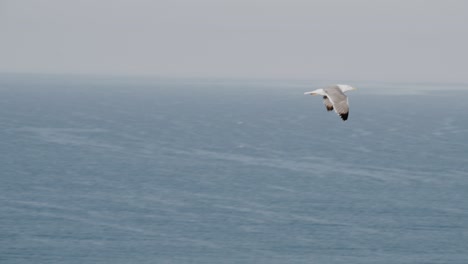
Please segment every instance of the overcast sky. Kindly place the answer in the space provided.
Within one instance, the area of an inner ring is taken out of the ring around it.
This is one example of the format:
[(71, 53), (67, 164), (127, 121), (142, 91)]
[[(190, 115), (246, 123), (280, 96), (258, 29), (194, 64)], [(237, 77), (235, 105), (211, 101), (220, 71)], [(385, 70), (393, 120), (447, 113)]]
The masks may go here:
[(52, 73), (150, 75), (156, 76), (315, 79), (403, 81), (443, 81), (468, 82), (468, 1), (378, 0), (339, 1), (315, 0), (86, 0), (0, 0), (0, 72), (31, 72)]

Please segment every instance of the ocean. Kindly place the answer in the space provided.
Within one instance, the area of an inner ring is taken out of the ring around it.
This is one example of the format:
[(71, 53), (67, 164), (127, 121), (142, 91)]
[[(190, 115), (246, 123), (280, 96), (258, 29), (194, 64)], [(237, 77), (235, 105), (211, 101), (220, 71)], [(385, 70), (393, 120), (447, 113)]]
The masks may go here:
[(364, 82), (348, 83), (359, 89), (348, 93), (351, 114), (345, 123), (333, 112), (326, 111), (321, 98), (302, 95), (331, 82), (325, 81), (298, 81), (105, 77), (2, 74), (0, 80), (0, 264), (44, 263), (313, 263), (341, 264), (440, 263), (468, 264), (468, 84)]

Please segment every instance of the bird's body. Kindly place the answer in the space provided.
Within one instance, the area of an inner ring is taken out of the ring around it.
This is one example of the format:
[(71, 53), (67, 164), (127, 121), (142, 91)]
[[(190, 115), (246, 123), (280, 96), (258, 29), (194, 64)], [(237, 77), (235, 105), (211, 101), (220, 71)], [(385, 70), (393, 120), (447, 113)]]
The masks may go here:
[(318, 89), (313, 91), (304, 93), (304, 94), (317, 95), (323, 95), (324, 103), (328, 112), (334, 110), (341, 117), (343, 121), (347, 120), (349, 113), (349, 108), (348, 99), (344, 92), (351, 90), (356, 89), (348, 85), (344, 85), (338, 84), (330, 87)]

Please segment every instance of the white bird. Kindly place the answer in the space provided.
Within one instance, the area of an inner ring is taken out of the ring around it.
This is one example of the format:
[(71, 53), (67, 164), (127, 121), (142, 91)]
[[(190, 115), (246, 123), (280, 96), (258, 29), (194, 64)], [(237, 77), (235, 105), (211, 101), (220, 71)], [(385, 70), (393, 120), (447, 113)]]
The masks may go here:
[(357, 89), (348, 85), (339, 84), (325, 88), (317, 89), (313, 91), (309, 92), (305, 92), (304, 94), (317, 95), (323, 95), (324, 103), (326, 107), (327, 111), (331, 111), (334, 109), (337, 114), (341, 117), (344, 122), (348, 119), (349, 109), (348, 98), (344, 93), (351, 90)]

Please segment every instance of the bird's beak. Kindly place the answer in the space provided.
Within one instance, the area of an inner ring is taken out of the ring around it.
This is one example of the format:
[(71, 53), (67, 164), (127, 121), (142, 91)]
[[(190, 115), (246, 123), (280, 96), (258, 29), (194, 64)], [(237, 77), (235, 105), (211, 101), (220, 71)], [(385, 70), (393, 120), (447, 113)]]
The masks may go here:
[(311, 95), (314, 96), (318, 94), (311, 92), (306, 92), (303, 94), (307, 95)]

